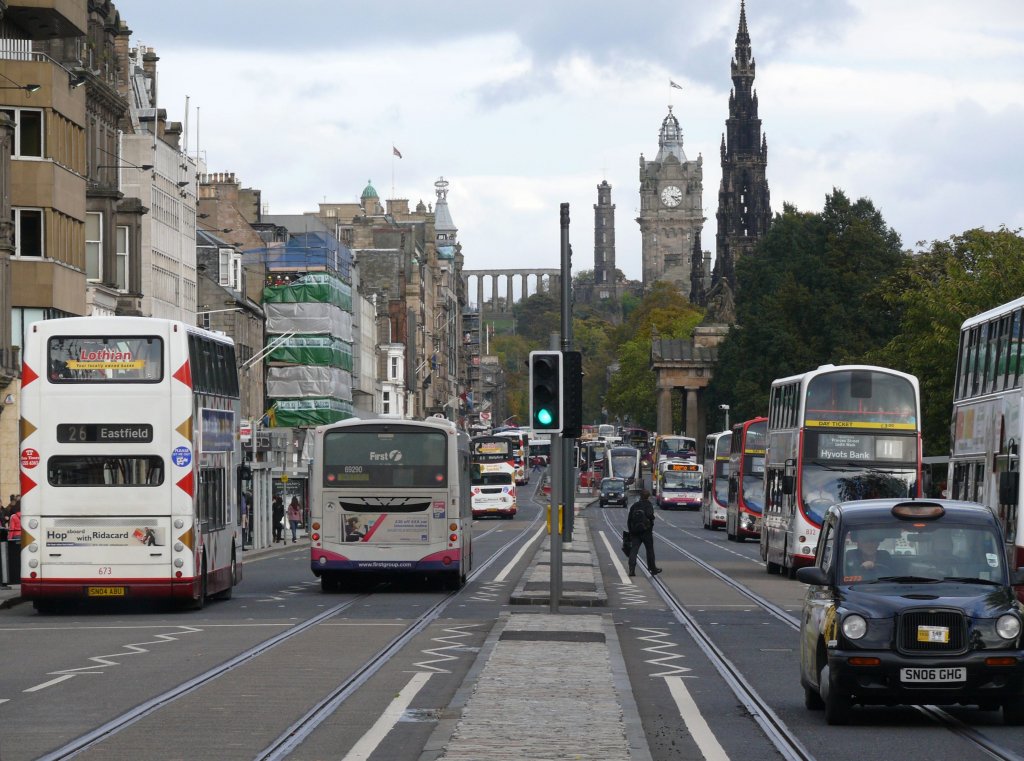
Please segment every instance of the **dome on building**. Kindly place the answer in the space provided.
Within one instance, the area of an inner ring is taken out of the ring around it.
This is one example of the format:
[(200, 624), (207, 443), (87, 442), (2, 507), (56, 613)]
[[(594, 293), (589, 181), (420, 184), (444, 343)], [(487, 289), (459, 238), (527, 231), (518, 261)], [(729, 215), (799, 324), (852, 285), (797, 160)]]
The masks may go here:
[(379, 198), (379, 195), (376, 190), (373, 186), (371, 180), (368, 180), (368, 184), (363, 190), (361, 194), (361, 198)]

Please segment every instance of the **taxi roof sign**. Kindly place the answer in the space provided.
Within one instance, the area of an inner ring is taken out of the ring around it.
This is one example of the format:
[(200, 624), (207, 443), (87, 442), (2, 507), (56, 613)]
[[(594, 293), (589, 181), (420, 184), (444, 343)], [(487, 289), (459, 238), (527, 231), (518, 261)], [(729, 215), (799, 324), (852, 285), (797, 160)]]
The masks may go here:
[(942, 505), (931, 502), (908, 502), (904, 503), (900, 503), (892, 507), (891, 512), (894, 517), (906, 520), (925, 520), (938, 519), (944, 515), (945, 510)]

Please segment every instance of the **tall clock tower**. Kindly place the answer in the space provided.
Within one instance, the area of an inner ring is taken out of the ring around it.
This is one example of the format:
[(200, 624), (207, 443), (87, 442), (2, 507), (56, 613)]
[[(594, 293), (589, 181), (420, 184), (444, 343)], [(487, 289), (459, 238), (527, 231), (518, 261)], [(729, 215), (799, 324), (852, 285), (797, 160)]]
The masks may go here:
[(642, 236), (643, 287), (646, 291), (657, 281), (671, 281), (684, 296), (691, 294), (694, 274), (702, 281), (709, 277), (707, 272), (692, 273), (692, 268), (699, 259), (703, 270), (709, 258), (692, 256), (705, 220), (702, 202), (702, 158), (699, 154), (695, 162), (688, 160), (683, 149), (683, 133), (670, 105), (669, 111), (662, 123), (659, 135), (659, 149), (656, 159), (648, 161), (641, 155), (639, 163), (640, 195), (640, 214), (638, 218)]

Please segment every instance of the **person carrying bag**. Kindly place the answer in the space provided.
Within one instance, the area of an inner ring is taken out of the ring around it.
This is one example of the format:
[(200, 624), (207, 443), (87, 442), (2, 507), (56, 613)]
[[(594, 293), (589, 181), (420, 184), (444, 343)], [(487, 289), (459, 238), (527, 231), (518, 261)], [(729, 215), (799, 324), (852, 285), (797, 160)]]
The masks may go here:
[(631, 546), (629, 556), (629, 576), (635, 576), (636, 560), (641, 544), (645, 545), (647, 566), (652, 576), (656, 575), (663, 570), (656, 566), (653, 542), (653, 523), (656, 517), (653, 506), (649, 499), (651, 493), (644, 488), (640, 493), (640, 498), (631, 506), (627, 518), (627, 526), (631, 540)]

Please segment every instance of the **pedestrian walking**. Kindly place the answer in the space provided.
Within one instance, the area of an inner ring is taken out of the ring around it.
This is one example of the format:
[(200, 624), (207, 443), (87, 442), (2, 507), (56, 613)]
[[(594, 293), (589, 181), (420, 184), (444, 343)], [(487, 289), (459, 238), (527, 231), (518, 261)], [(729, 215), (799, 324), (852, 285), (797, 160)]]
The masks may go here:
[(653, 506), (650, 500), (650, 493), (646, 488), (640, 491), (640, 498), (631, 506), (627, 518), (627, 528), (630, 533), (632, 542), (629, 557), (628, 576), (635, 576), (636, 561), (641, 544), (646, 548), (646, 559), (648, 569), (652, 576), (663, 571), (656, 566), (653, 539), (653, 523), (656, 517)]
[(14, 503), (13, 511), (8, 517), (8, 556), (10, 572), (9, 577), (11, 583), (20, 584), (20, 560), (22, 533), (21, 524), (20, 499)]
[(302, 520), (302, 511), (297, 497), (293, 496), (287, 510), (287, 515), (291, 530), (293, 543), (297, 542), (297, 532)]
[(279, 494), (274, 497), (272, 504), (272, 513), (273, 543), (284, 542), (284, 538), (283, 534), (284, 528), (283, 524), (285, 513), (285, 509), (282, 496)]

